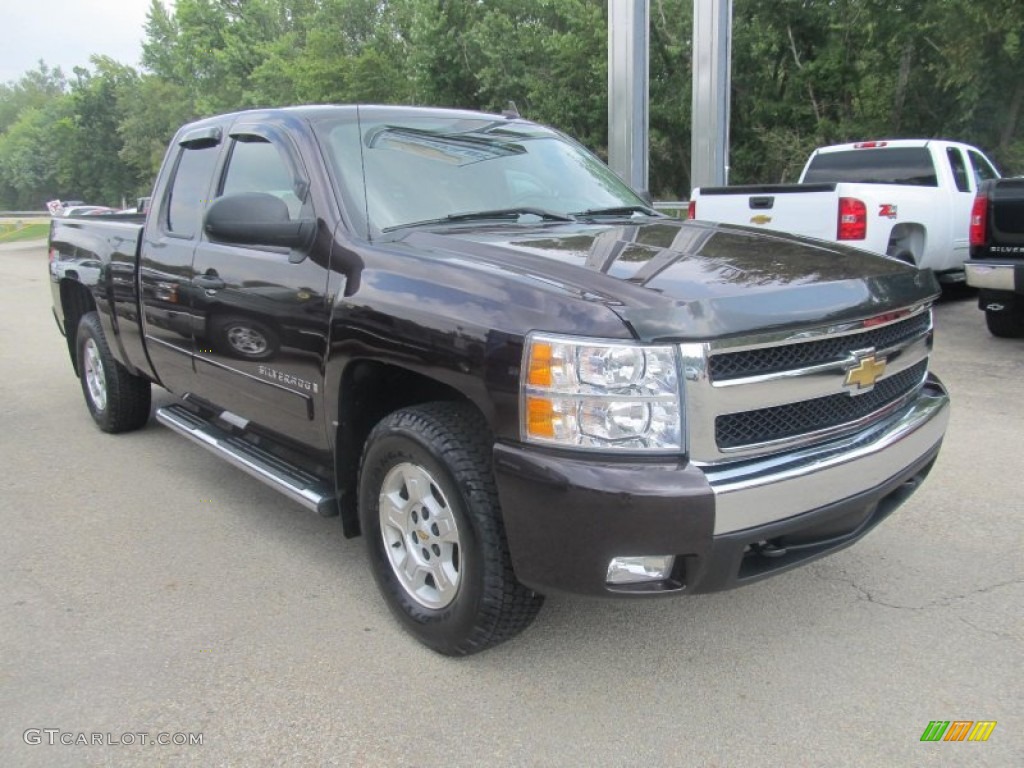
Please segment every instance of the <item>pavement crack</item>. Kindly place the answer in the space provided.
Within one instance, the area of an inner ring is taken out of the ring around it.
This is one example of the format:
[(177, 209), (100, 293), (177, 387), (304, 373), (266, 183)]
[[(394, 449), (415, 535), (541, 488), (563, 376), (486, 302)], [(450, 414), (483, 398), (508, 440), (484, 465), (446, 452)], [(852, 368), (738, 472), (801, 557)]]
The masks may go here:
[(982, 633), (999, 638), (1019, 642), (1021, 637), (1012, 633), (998, 630), (989, 629), (978, 625), (970, 621), (963, 617), (958, 617), (960, 621), (975, 630)]
[(843, 584), (852, 588), (862, 600), (896, 610), (920, 611), (949, 606), (978, 595), (995, 591), (1010, 586), (1024, 583), (1024, 577), (1019, 577), (972, 589), (962, 594), (948, 595), (917, 605), (901, 604), (883, 599), (866, 587), (860, 584), (852, 577), (844, 571), (837, 569), (831, 574), (826, 572), (826, 568), (816, 568), (812, 566), (808, 569), (820, 580)]

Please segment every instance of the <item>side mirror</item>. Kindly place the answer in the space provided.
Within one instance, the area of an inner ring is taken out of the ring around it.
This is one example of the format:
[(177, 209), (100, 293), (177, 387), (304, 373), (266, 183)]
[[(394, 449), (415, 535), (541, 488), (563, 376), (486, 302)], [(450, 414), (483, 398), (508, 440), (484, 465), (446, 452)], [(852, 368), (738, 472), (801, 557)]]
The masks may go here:
[(316, 222), (313, 218), (290, 220), (287, 204), (279, 198), (269, 193), (241, 193), (222, 197), (212, 203), (205, 214), (204, 229), (211, 239), (238, 244), (286, 247), (299, 249), (307, 247), (311, 243), (316, 230)]

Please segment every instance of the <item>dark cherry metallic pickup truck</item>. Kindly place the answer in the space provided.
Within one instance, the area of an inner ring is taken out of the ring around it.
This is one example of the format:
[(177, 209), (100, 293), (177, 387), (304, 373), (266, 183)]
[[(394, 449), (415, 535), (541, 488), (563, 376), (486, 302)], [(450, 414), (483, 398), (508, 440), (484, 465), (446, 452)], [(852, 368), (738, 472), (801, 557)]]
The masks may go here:
[(929, 272), (838, 245), (660, 216), (582, 147), (556, 132), (521, 119), (458, 111), (385, 107), (303, 107), (224, 115), (182, 127), (170, 146), (146, 218), (55, 219), (49, 241), (54, 308), (92, 417), (108, 433), (141, 428), (150, 416), (150, 385), (155, 382), (181, 399), (156, 411), (157, 420), (323, 515), (339, 515), (345, 536), (365, 535), (372, 569), (390, 609), (413, 635), (442, 654), (461, 655), (491, 647), (527, 627), (548, 590), (631, 597), (696, 593), (733, 587), (798, 566), (857, 541), (913, 493), (936, 459), (948, 419), (947, 393), (928, 369), (937, 283)]
[(988, 328), (994, 336), (1008, 338), (1024, 338), (1024, 177), (987, 181), (980, 188), (972, 210), (970, 229), (970, 261), (965, 264), (968, 284), (979, 289), (979, 306), (985, 313)]

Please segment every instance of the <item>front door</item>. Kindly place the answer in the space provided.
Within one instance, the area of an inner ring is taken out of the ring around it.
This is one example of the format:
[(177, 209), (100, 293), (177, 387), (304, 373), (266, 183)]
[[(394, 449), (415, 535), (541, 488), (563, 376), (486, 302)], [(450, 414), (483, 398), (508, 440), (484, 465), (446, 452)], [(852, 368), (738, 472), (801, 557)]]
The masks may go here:
[[(196, 318), (196, 367), (200, 396), (234, 415), (306, 445), (327, 448), (323, 418), (323, 364), (326, 353), (330, 306), (327, 297), (329, 245), (313, 246), (305, 250), (213, 242), (205, 235), (196, 248), (193, 264), (192, 303)], [(228, 159), (214, 197), (251, 192), (270, 193), (284, 200), (293, 219), (314, 216), (307, 175), (287, 137), (265, 128), (240, 126), (231, 131)]]

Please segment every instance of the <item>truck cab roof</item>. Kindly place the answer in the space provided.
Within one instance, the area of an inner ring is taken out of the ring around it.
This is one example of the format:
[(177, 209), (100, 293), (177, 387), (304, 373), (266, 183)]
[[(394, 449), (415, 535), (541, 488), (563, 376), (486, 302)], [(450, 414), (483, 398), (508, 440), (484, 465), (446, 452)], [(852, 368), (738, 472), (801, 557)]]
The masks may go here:
[(818, 148), (813, 154), (823, 154), (835, 152), (843, 152), (855, 150), (882, 149), (919, 148), (933, 146), (943, 149), (947, 147), (956, 147), (964, 149), (977, 149), (971, 145), (960, 142), (938, 139), (878, 139), (832, 145)]

